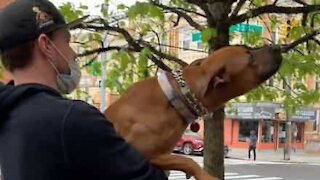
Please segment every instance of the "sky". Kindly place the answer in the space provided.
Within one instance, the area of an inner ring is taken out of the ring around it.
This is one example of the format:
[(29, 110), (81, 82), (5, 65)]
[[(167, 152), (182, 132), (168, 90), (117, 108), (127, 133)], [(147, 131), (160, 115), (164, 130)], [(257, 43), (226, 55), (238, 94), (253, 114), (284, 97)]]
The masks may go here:
[[(77, 7), (81, 3), (88, 6), (89, 7), (89, 11), (91, 15), (98, 15), (99, 13), (99, 9), (94, 6), (104, 3), (104, 0), (50, 0), (51, 2), (57, 6), (58, 6), (66, 2), (70, 2), (76, 5)], [(111, 0), (110, 5), (110, 9), (113, 10), (111, 9), (115, 10), (117, 5), (120, 4), (132, 5), (133, 4), (137, 1), (135, 0)]]

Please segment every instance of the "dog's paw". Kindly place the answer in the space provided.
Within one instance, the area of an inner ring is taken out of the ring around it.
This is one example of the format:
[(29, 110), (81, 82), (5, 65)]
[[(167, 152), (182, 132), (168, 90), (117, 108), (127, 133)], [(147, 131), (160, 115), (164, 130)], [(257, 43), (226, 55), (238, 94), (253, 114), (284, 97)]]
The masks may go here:
[(190, 174), (186, 174), (186, 179), (190, 179), (192, 176)]

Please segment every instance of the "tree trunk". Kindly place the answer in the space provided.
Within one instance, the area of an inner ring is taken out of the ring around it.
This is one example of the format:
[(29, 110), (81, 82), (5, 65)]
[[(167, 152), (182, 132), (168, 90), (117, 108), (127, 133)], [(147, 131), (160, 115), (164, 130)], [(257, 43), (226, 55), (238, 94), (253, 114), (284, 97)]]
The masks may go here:
[[(210, 174), (217, 177), (222, 180), (224, 179), (224, 119), (225, 115), (224, 111), (224, 107), (217, 110), (204, 118), (204, 136), (205, 140), (204, 151), (204, 169)], [(229, 25), (225, 23), (229, 13), (231, 9), (231, 3), (228, 1), (223, 1), (217, 2), (208, 5), (210, 13), (210, 17), (208, 19), (208, 26), (217, 29), (217, 36), (209, 41), (209, 52), (212, 52), (225, 46), (229, 45)]]
[(205, 129), (204, 134), (205, 139), (204, 150), (204, 169), (210, 174), (222, 180), (224, 179), (224, 134), (224, 108), (220, 108), (220, 109), (209, 115), (205, 117), (204, 124)]

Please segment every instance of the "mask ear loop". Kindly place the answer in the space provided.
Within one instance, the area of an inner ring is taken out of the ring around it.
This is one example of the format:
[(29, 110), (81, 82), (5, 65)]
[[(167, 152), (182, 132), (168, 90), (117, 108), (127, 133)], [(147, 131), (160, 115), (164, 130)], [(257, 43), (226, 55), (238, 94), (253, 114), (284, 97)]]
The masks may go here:
[(48, 40), (54, 48), (63, 59), (64, 59), (67, 64), (69, 63), (68, 60), (64, 55), (57, 47), (48, 37)]
[(60, 73), (56, 67), (51, 60), (48, 60), (48, 61), (56, 72), (57, 74), (61, 74)]

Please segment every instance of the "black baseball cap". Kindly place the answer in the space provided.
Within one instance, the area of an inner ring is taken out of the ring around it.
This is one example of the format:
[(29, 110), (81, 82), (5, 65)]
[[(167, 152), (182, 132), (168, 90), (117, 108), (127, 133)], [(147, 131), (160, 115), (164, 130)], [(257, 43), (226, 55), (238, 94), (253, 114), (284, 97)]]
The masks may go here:
[(81, 18), (74, 21), (70, 23), (66, 23), (64, 18), (56, 7), (48, 0), (12, 0), (14, 1), (0, 11), (0, 50), (4, 50), (12, 48), (30, 41), (36, 39), (40, 34), (44, 33), (48, 33), (56, 30), (62, 28), (67, 28), (72, 29), (80, 25), (87, 16)]

